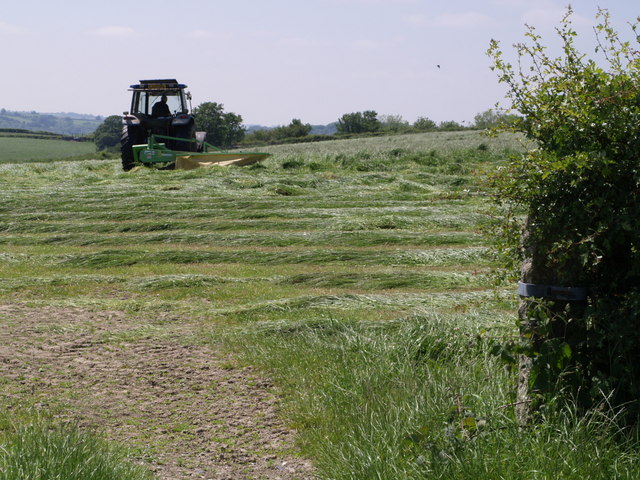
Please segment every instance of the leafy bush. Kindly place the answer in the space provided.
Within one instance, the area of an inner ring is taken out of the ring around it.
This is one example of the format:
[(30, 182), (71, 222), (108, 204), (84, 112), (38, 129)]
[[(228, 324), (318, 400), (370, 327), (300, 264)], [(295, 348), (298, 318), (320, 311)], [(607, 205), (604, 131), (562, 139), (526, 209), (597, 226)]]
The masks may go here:
[(426, 117), (418, 117), (413, 125), (414, 130), (419, 131), (423, 131), (436, 130), (437, 126), (436, 122)]
[(121, 139), (122, 129), (122, 117), (117, 115), (113, 115), (106, 118), (102, 124), (97, 128), (94, 134), (94, 140), (97, 150), (104, 150), (119, 145)]
[(380, 120), (382, 130), (388, 132), (399, 133), (404, 132), (408, 132), (412, 129), (409, 123), (403, 119), (401, 115), (383, 115)]
[(298, 119), (293, 119), (288, 126), (281, 126), (274, 128), (257, 130), (253, 132), (245, 137), (245, 143), (284, 143), (291, 140), (300, 139), (304, 139), (305, 142), (312, 129), (311, 124), (304, 124)]
[[(575, 49), (570, 7), (558, 29), (563, 55), (557, 58), (549, 57), (540, 37), (531, 26), (526, 33), (529, 42), (517, 45), (520, 68), (516, 70), (504, 59), (498, 43), (493, 41), (489, 50), (501, 82), (507, 84), (513, 108), (524, 116), (515, 120), (513, 130), (522, 132), (540, 148), (514, 161), (494, 177), (499, 202), (507, 208), (502, 226), (502, 244), (507, 266), (514, 268), (525, 262), (524, 281), (541, 284), (588, 287), (591, 300), (585, 305), (557, 301), (544, 304), (531, 302), (525, 315), (530, 321), (522, 337), (529, 342), (522, 351), (534, 359), (530, 386), (550, 392), (566, 389), (588, 407), (604, 393), (614, 392), (612, 399), (616, 405), (625, 404), (630, 411), (639, 411), (640, 385), (640, 351), (636, 348), (640, 340), (640, 265), (640, 89), (640, 52), (621, 39), (611, 26), (608, 11), (600, 10), (596, 29), (597, 49), (604, 57), (596, 61)], [(638, 42), (636, 23), (630, 26)], [(526, 213), (526, 223), (521, 222), (521, 213)]]
[(377, 112), (373, 111), (366, 111), (362, 112), (358, 112), (345, 114), (338, 120), (337, 129), (337, 133), (342, 134), (364, 133), (371, 132), (376, 132), (380, 130), (382, 126), (381, 122), (377, 117)]
[(517, 120), (518, 116), (513, 114), (507, 114), (498, 110), (489, 109), (474, 116), (474, 128), (486, 129), (499, 127), (503, 125), (508, 125)]
[(245, 131), (242, 125), (242, 117), (232, 112), (224, 112), (224, 105), (214, 102), (205, 102), (196, 107), (193, 112), (195, 119), (196, 130), (207, 132), (207, 142), (221, 148), (227, 148), (241, 141), (244, 137)]
[(455, 131), (464, 129), (464, 126), (455, 121), (451, 120), (447, 121), (444, 121), (439, 123), (438, 128), (439, 130), (448, 131)]

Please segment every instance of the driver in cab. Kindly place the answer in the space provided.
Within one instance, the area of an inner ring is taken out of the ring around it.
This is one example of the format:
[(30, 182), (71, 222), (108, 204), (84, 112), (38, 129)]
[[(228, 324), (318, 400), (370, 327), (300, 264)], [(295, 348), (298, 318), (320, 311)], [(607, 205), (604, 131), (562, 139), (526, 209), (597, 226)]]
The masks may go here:
[(161, 100), (153, 105), (152, 112), (152, 116), (157, 118), (162, 117), (171, 116), (171, 112), (167, 104), (167, 96), (162, 94)]

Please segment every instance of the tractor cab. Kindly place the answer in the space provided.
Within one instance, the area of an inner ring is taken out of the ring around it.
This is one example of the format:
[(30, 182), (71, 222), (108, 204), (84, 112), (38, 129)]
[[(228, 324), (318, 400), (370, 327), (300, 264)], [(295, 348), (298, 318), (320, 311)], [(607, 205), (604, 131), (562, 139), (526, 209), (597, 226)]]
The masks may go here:
[[(187, 103), (190, 95), (185, 92), (186, 85), (177, 83), (176, 79), (168, 79), (166, 80), (141, 80), (139, 84), (131, 85), (130, 89), (133, 93), (130, 113), (135, 116), (151, 116), (158, 117), (153, 113), (159, 110), (165, 110), (169, 114), (161, 116), (174, 116), (180, 114), (187, 114), (189, 110)], [(166, 107), (160, 108), (164, 98), (166, 101)]]

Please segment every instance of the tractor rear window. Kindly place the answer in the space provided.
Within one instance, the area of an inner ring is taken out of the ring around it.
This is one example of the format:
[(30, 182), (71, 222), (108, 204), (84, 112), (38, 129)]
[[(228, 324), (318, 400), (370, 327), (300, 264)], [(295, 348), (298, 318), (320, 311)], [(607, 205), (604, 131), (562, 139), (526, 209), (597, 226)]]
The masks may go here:
[(154, 91), (148, 92), (142, 91), (138, 94), (136, 103), (134, 106), (134, 112), (150, 115), (152, 114), (154, 106), (162, 101), (162, 97), (166, 95), (167, 99), (166, 102), (168, 109), (171, 114), (179, 113), (183, 111), (182, 100), (180, 92), (162, 92)]

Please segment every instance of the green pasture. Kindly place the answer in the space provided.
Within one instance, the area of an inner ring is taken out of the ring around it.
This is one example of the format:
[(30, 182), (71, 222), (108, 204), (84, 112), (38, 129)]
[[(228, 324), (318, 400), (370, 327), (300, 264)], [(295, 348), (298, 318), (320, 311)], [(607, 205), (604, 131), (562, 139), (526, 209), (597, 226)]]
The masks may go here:
[(53, 139), (33, 138), (29, 138), (18, 136), (10, 136), (0, 135), (0, 164), (5, 163), (37, 162), (46, 160), (63, 159), (74, 157), (80, 157), (87, 158), (88, 155), (95, 154), (95, 144), (92, 142), (81, 142)]
[[(314, 462), (319, 478), (334, 479), (560, 479), (639, 478), (637, 443), (617, 431), (606, 409), (586, 419), (574, 415), (569, 405), (549, 409), (538, 424), (520, 430), (513, 417), (514, 377), (490, 351), (496, 342), (515, 334), (516, 297), (512, 285), (495, 287), (490, 243), (482, 233), (491, 219), (490, 199), (484, 181), (486, 173), (526, 147), (515, 137), (489, 138), (476, 131), (420, 134), (268, 147), (273, 156), (263, 163), (251, 167), (169, 171), (139, 169), (123, 173), (117, 160), (23, 163), (5, 158), (0, 168), (0, 301), (7, 303), (125, 311), (131, 318), (164, 314), (195, 325), (196, 335), (183, 341), (211, 343), (234, 354), (240, 363), (259, 367), (276, 382), (282, 399), (281, 413), (298, 432), (297, 450)], [(162, 337), (173, 325), (160, 321), (135, 334)], [(0, 418), (30, 403), (27, 395), (18, 402), (0, 405)], [(118, 341), (118, 337), (105, 335), (104, 342)]]

